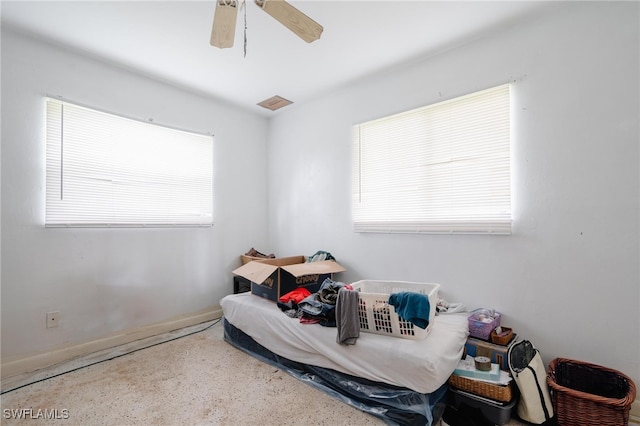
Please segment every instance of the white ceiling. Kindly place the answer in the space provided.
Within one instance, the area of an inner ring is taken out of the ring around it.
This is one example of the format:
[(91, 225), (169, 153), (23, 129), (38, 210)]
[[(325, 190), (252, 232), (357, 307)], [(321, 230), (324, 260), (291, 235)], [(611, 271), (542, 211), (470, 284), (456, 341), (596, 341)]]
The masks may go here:
[(325, 28), (321, 38), (310, 44), (304, 42), (264, 12), (251, 0), (246, 1), (247, 53), (243, 55), (243, 10), (240, 11), (234, 48), (222, 50), (208, 45), (216, 1), (101, 1), (39, 2), (2, 0), (2, 25), (40, 37), (46, 40), (137, 71), (147, 76), (234, 103), (257, 113), (269, 116), (276, 114), (255, 104), (276, 94), (297, 103), (301, 103), (341, 86), (404, 62), (417, 59), (471, 40), (504, 25), (508, 25), (550, 6), (551, 2), (499, 1), (495, 2), (425, 1), (289, 1)]

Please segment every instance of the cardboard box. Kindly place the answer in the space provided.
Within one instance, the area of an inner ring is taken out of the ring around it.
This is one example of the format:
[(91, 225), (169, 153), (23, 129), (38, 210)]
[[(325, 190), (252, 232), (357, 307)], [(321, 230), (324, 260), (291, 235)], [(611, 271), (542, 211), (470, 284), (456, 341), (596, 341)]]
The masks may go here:
[(333, 273), (347, 270), (335, 261), (320, 261), (306, 263), (307, 256), (293, 256), (281, 258), (259, 260), (250, 262), (234, 270), (233, 273), (251, 281), (251, 290), (252, 294), (269, 299), (275, 302), (281, 296), (299, 287), (305, 287), (312, 293), (316, 293), (326, 278), (332, 278)]
[(517, 340), (517, 336), (514, 332), (514, 336), (507, 346), (499, 345), (479, 339), (469, 337), (465, 345), (465, 354), (473, 357), (478, 356), (485, 356), (491, 359), (491, 362), (500, 365), (500, 369), (507, 371), (509, 371), (508, 362), (508, 357), (507, 355), (509, 347)]

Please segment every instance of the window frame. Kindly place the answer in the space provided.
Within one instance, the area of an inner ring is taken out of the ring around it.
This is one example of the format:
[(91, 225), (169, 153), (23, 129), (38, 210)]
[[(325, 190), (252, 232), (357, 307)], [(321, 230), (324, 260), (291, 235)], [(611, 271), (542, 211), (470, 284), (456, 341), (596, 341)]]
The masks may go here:
[[(512, 84), (507, 83), (440, 102), (353, 125), (352, 130), (352, 220), (355, 232), (450, 234), (485, 234), (508, 235), (512, 232), (511, 156), (512, 148)], [(463, 168), (465, 158), (459, 157), (442, 160), (441, 152), (455, 149), (463, 143), (474, 149), (481, 148), (487, 159), (480, 159), (480, 154), (474, 153), (475, 164)], [(474, 198), (482, 197), (495, 204), (495, 208), (479, 207), (476, 214), (472, 214)], [(462, 175), (471, 172), (475, 173), (477, 180), (467, 176), (465, 186), (451, 184)], [(500, 180), (499, 187), (481, 186), (485, 181), (492, 184)], [(496, 113), (498, 118), (491, 116), (494, 121), (488, 121), (484, 113)], [(417, 179), (417, 174), (429, 174), (430, 178)], [(495, 168), (482, 168), (483, 161)], [(466, 128), (473, 130), (467, 134), (460, 130)], [(446, 165), (438, 172), (439, 162)], [(438, 154), (425, 153), (429, 148)], [(400, 212), (399, 204), (408, 212)], [(405, 151), (405, 145), (415, 149)], [(444, 206), (449, 202), (448, 213)], [(439, 116), (441, 121), (432, 121)], [(438, 185), (432, 182), (447, 182)], [(488, 128), (495, 125), (495, 131)]]
[(161, 227), (211, 227), (213, 223), (214, 136), (157, 124), (151, 119), (144, 121), (47, 95), (44, 99), (45, 107), (45, 143), (46, 147), (45, 206), (44, 226), (48, 228), (89, 227), (154, 228)]

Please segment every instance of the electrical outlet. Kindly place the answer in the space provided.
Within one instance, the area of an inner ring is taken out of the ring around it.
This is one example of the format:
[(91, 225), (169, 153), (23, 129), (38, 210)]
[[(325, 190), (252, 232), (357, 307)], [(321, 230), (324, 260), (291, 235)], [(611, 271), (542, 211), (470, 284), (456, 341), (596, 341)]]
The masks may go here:
[(60, 315), (60, 311), (54, 311), (52, 312), (48, 312), (46, 315), (46, 327), (49, 328), (58, 327), (59, 323)]

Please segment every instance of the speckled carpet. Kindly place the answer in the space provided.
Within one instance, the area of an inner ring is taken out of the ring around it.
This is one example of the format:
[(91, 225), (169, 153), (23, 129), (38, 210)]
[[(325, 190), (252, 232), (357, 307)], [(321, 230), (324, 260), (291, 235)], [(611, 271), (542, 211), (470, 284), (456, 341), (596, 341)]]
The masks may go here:
[[(2, 425), (28, 424), (77, 425), (89, 426), (94, 425), (383, 425), (383, 421), (349, 406), (269, 365), (255, 359), (223, 341), (223, 325), (219, 323), (199, 332), (205, 324), (99, 353), (33, 374), (2, 381)], [(159, 344), (170, 337), (178, 339)], [(156, 346), (139, 349), (152, 343)], [(509, 425), (521, 424), (512, 420)], [(24, 386), (36, 380), (41, 381)]]
[(310, 425), (381, 425), (383, 421), (340, 402), (279, 370), (240, 351), (223, 341), (223, 326), (219, 323), (207, 330), (38, 382), (3, 394), (1, 400), (3, 425), (23, 424), (96, 425)]

